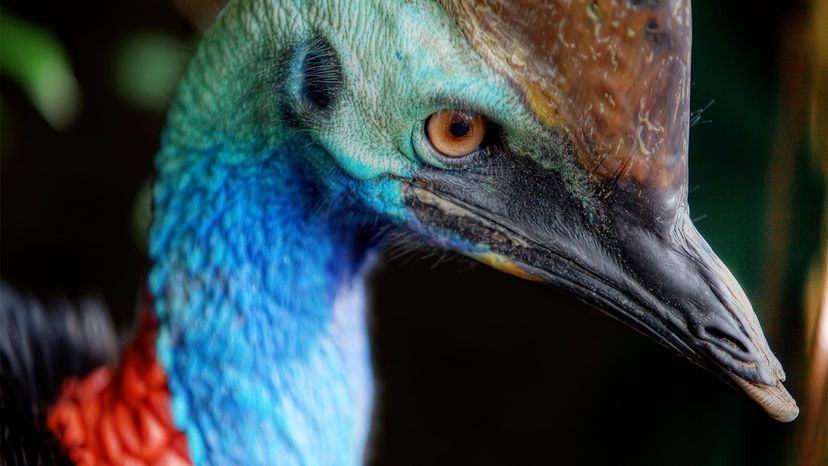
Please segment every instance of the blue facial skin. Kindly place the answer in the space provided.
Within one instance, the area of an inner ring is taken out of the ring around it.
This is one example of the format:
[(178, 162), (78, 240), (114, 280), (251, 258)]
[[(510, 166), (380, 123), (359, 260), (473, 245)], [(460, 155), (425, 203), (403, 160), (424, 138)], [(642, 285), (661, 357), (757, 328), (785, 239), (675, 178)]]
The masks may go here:
[[(204, 38), (179, 89), (158, 154), (150, 253), (153, 263), (149, 283), (160, 325), (156, 353), (168, 373), (175, 422), (186, 434), (194, 464), (352, 465), (362, 463), (370, 426), (373, 385), (365, 312), (364, 277), (384, 227), (403, 224), (419, 228), (403, 204), (399, 179), (411, 176), (424, 163), (436, 164), (422, 135), (423, 120), (442, 107), (470, 107), (521, 128), (535, 125), (507, 84), (477, 57), (436, 2), (335, 1), (318, 2), (256, 0), (230, 3)], [(302, 52), (321, 33), (332, 46), (341, 67), (338, 91), (329, 109), (321, 112), (304, 102)], [(470, 254), (487, 251), (445, 231), (435, 242)]]

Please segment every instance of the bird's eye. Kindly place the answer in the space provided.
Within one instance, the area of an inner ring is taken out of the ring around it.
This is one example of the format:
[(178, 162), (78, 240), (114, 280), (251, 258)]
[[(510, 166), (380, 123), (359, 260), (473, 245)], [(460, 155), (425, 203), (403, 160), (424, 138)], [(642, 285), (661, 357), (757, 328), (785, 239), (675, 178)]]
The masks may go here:
[(486, 134), (486, 118), (476, 113), (459, 110), (444, 109), (432, 114), (426, 122), (426, 134), (429, 141), (436, 151), (448, 158), (462, 158), (479, 150)]

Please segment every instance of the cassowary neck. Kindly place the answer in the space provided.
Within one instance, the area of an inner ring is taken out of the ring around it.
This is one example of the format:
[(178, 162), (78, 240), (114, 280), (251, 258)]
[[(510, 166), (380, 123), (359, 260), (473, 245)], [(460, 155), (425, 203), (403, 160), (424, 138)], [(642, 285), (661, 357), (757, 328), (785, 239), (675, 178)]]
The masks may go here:
[(303, 141), (289, 139), (268, 150), (236, 157), (229, 148), (218, 145), (199, 150), (183, 148), (168, 137), (157, 164), (159, 175), (155, 190), (155, 218), (151, 234), (150, 251), (154, 264), (149, 281), (159, 322), (157, 356), (168, 372), (174, 419), (187, 435), (194, 463), (231, 464), (352, 464), (360, 463), (370, 415), (371, 381), (369, 351), (365, 325), (363, 280), (366, 246), (354, 216), (328, 201), (330, 194), (321, 192), (313, 171), (304, 164), (304, 151), (310, 150)]

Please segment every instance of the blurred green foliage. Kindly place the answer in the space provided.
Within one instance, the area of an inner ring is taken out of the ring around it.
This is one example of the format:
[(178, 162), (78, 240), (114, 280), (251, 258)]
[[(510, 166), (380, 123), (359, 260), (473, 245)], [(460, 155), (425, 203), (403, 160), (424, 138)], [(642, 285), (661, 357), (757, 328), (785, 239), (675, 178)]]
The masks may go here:
[[(128, 34), (115, 48), (113, 71), (113, 83), (117, 94), (135, 108), (158, 114), (163, 114), (174, 95), (177, 83), (186, 66), (187, 59), (192, 51), (192, 46), (161, 31), (144, 30)], [(137, 194), (132, 212), (132, 233), (137, 249), (145, 251), (149, 226), (151, 221), (151, 182), (147, 177)]]
[(160, 31), (139, 31), (128, 35), (116, 47), (113, 79), (115, 88), (119, 95), (137, 108), (157, 112), (163, 112), (174, 94), (176, 83), (184, 68), (191, 50), (190, 46)]
[(80, 109), (80, 93), (66, 53), (59, 41), (48, 31), (23, 20), (0, 8), (0, 72), (14, 80), (27, 94), (34, 105), (54, 128), (64, 129), (74, 121)]
[(152, 218), (151, 212), (152, 210), (152, 200), (151, 179), (147, 178), (141, 186), (137, 194), (132, 211), (132, 234), (137, 249), (146, 253), (147, 243), (149, 236), (149, 230)]

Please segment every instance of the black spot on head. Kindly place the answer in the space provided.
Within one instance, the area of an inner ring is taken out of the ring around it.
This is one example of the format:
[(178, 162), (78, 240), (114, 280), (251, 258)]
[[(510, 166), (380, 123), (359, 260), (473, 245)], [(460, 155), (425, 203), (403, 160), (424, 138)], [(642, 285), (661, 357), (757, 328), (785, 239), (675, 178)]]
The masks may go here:
[(658, 6), (658, 0), (628, 0), (629, 4), (635, 7), (642, 7), (652, 9)]
[(329, 42), (324, 37), (311, 40), (304, 49), (304, 56), (302, 56), (300, 97), (308, 106), (320, 110), (325, 110), (332, 107), (342, 86), (342, 72), (339, 60), (335, 51)]
[(645, 30), (646, 37), (652, 42), (657, 45), (659, 45), (664, 42), (666, 36), (664, 31), (660, 30), (658, 22), (655, 18), (650, 18), (647, 23)]

